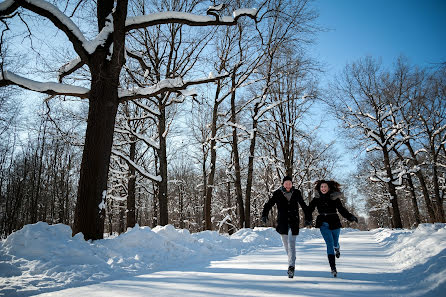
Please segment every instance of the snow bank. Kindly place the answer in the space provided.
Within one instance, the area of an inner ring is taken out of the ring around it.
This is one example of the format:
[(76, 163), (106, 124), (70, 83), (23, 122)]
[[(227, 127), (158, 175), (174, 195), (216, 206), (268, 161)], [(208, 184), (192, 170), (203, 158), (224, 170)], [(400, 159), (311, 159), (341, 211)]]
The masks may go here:
[(445, 292), (439, 292), (444, 290), (444, 285), (446, 281), (446, 224), (442, 223), (434, 224), (421, 224), (414, 230), (402, 230), (378, 229), (374, 231), (374, 235), (379, 244), (387, 248), (389, 261), (393, 264), (391, 268), (397, 273), (404, 273), (405, 277), (405, 287), (406, 291), (405, 296), (439, 296)]
[(376, 230), (375, 237), (380, 244), (388, 247), (389, 255), (389, 260), (394, 263), (395, 267), (401, 270), (406, 270), (425, 263), (431, 258), (439, 254), (446, 249), (446, 224), (442, 223), (437, 223), (435, 224), (421, 224), (414, 230), (401, 230), (379, 229)]
[(189, 263), (200, 263), (207, 264), (212, 260), (225, 258), (245, 253), (259, 248), (271, 246), (281, 246), (280, 238), (273, 228), (242, 229), (231, 236), (223, 235), (213, 231), (208, 231), (192, 234), (187, 230), (179, 230), (170, 225), (153, 228), (137, 226), (118, 236), (92, 242), (84, 240), (82, 234), (71, 237), (72, 232), (70, 227), (62, 224), (52, 225), (40, 222), (35, 224), (29, 225), (11, 235), (0, 243), (0, 295), (15, 296), (28, 296), (33, 294), (124, 277), (130, 275), (147, 273), (162, 269), (177, 268)]
[[(0, 242), (0, 296), (28, 296), (75, 286), (80, 286), (115, 279), (122, 279), (133, 275), (144, 274), (160, 270), (177, 269), (190, 264), (204, 266), (215, 260), (221, 260), (260, 249), (272, 247), (278, 247), (282, 245), (280, 237), (273, 228), (242, 229), (230, 236), (213, 231), (206, 231), (192, 234), (187, 230), (176, 229), (170, 225), (153, 228), (137, 226), (120, 235), (92, 242), (84, 240), (80, 233), (73, 238), (71, 228), (63, 224), (51, 225), (40, 222), (36, 224), (26, 226)], [(389, 277), (400, 280), (400, 275), (404, 275), (402, 283), (404, 296), (436, 296), (443, 289), (446, 278), (446, 224), (424, 224), (413, 230), (400, 230), (378, 229), (372, 232), (378, 242), (384, 249), (391, 264), (386, 272)], [(300, 231), (297, 241), (302, 242), (321, 237), (318, 229), (305, 229)], [(341, 229), (344, 234), (355, 230)]]

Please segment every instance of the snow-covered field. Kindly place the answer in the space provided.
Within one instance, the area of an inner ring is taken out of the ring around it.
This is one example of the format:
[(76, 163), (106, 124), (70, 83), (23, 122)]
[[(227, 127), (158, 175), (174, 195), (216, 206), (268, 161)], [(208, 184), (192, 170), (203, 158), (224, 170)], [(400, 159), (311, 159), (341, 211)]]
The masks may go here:
[(378, 229), (370, 231), (343, 229), (341, 235), (342, 256), (338, 261), (339, 278), (334, 279), (330, 276), (323, 242), (318, 229), (302, 229), (297, 242), (297, 256), (296, 277), (291, 280), (286, 277), (286, 259), (280, 238), (273, 228), (243, 229), (231, 236), (209, 231), (192, 234), (185, 230), (176, 229), (171, 225), (153, 228), (137, 226), (118, 236), (87, 243), (78, 235), (71, 238), (71, 229), (64, 224), (50, 225), (41, 222), (27, 226), (11, 235), (0, 243), (0, 296), (30, 296), (40, 294), (47, 296), (170, 296), (175, 293), (185, 296), (272, 296), (445, 296), (446, 288), (446, 224), (424, 224), (413, 230), (400, 230)]

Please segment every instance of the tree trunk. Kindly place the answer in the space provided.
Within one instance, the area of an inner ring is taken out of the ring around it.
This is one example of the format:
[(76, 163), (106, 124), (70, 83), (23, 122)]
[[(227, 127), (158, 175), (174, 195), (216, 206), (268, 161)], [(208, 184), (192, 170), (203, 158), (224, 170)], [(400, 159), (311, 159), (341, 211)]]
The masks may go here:
[[(253, 131), (253, 134), (251, 139), (249, 152), (248, 163), (247, 181), (246, 185), (245, 206), (245, 227), (250, 229), (251, 215), (250, 217), (251, 205), (251, 201), (252, 185), (254, 166), (254, 158), (256, 142), (257, 130), (257, 120), (254, 119), (252, 127)], [(254, 117), (258, 112), (258, 105), (256, 104), (254, 108)]]
[(182, 230), (183, 229), (185, 228), (184, 219), (184, 205), (183, 196), (184, 190), (181, 185), (178, 190), (180, 191), (178, 192), (179, 198), (179, 226)]
[[(407, 175), (407, 181), (409, 186), (409, 190), (411, 194), (412, 205), (414, 212), (416, 226), (418, 226), (421, 222), (420, 216), (417, 199), (412, 177), (410, 173), (408, 174)], [(405, 162), (406, 158), (402, 155), (398, 151), (394, 146), (393, 150), (400, 160), (401, 162)]]
[(119, 223), (118, 226), (118, 234), (121, 234), (125, 232), (126, 230), (125, 225), (126, 225), (124, 221), (125, 219), (125, 209), (126, 209), (123, 201), (119, 201), (118, 206), (118, 219)]
[(158, 192), (159, 218), (158, 225), (164, 226), (168, 224), (168, 211), (167, 192), (168, 188), (167, 181), (167, 152), (166, 137), (165, 133), (166, 129), (166, 111), (164, 106), (160, 102), (159, 111), (160, 111), (158, 128), (159, 140), (160, 147), (158, 151), (159, 163), (159, 173), (162, 179), (159, 183)]
[(31, 222), (29, 223), (36, 223), (38, 220), (38, 209), (39, 211), (38, 203), (40, 199), (40, 194), (41, 184), (43, 165), (43, 156), (45, 148), (46, 136), (46, 128), (47, 122), (45, 121), (44, 123), (42, 139), (40, 140), (41, 142), (40, 154), (36, 152), (36, 157), (39, 158), (39, 164), (37, 176), (36, 191), (34, 199), (32, 205), (32, 211)]
[[(231, 187), (229, 179), (227, 182), (227, 208), (230, 209), (232, 205), (231, 200)], [(229, 235), (231, 235), (236, 231), (232, 225), (232, 220), (230, 219), (228, 219), (227, 224), (227, 230)]]
[(103, 238), (105, 214), (105, 209), (108, 171), (112, 145), (115, 120), (118, 104), (118, 95), (117, 91), (118, 87), (118, 79), (107, 79), (106, 72), (102, 73), (93, 71), (92, 82), (87, 127), (81, 166), (78, 193), (73, 230), (73, 235), (82, 232), (86, 240)]
[[(429, 191), (427, 187), (425, 179), (422, 171), (420, 169), (415, 172), (415, 174), (420, 182), (420, 186), (422, 191), (428, 214), (428, 222), (433, 223), (435, 220), (435, 213), (433, 209), (432, 202), (429, 196)], [(409, 151), (416, 166), (420, 166), (414, 150), (409, 142), (405, 143)]]
[(438, 222), (445, 222), (445, 216), (443, 206), (443, 200), (440, 194), (440, 190), (438, 180), (437, 160), (436, 155), (433, 161), (433, 177), (434, 193), (435, 197), (436, 207), (437, 218)]
[[(131, 228), (135, 227), (136, 221), (136, 212), (135, 214), (136, 206), (135, 192), (136, 188), (136, 171), (133, 166), (129, 164), (129, 168), (128, 191), (127, 202), (126, 223), (126, 227)], [(136, 143), (134, 139), (131, 139), (129, 156), (130, 160), (135, 161), (136, 155)]]
[[(393, 183), (393, 175), (391, 166), (390, 161), (389, 153), (386, 147), (383, 147), (383, 151), (385, 170), (386, 168), (387, 177), (391, 181), (387, 182), (388, 190), (390, 195), (390, 199), (392, 207), (393, 215), (392, 213), (393, 228), (402, 228), (402, 223), (399, 209), (397, 196), (395, 186)], [(382, 139), (384, 138), (383, 136)]]
[[(236, 179), (234, 184), (236, 192), (236, 198), (239, 210), (239, 224), (240, 228), (244, 227), (246, 222), (245, 217), (245, 213), (243, 201), (243, 197), (241, 185), (241, 173), (240, 158), (238, 148), (238, 141), (237, 128), (234, 126), (232, 130), (232, 145), (235, 176)], [(237, 69), (234, 69), (234, 72), (232, 76), (231, 106), (231, 121), (235, 126), (236, 122), (236, 110), (235, 99), (236, 95), (235, 92), (236, 88), (235, 75)]]
[[(204, 218), (205, 213), (204, 208), (205, 203), (207, 194), (207, 178), (206, 165), (206, 161), (207, 157), (205, 151), (205, 146), (203, 142), (202, 145), (203, 159), (202, 168), (203, 190), (200, 203), (199, 205), (203, 205), (203, 210), (202, 215), (200, 219), (197, 218), (197, 222), (201, 222), (205, 221), (205, 216)], [(200, 223), (200, 227), (198, 228), (205, 229), (203, 225), (202, 227)]]
[(102, 239), (104, 231), (107, 182), (115, 122), (118, 106), (118, 90), (120, 73), (124, 62), (125, 38), (125, 23), (127, 16), (127, 10), (128, 0), (118, 0), (114, 10), (114, 1), (97, 1), (97, 10), (98, 28), (99, 32), (104, 28), (107, 16), (113, 13), (113, 22), (114, 28), (112, 40), (113, 52), (110, 60), (109, 55), (109, 46), (99, 47), (88, 59), (87, 65), (89, 66), (91, 75), (91, 86), (89, 96), (89, 109), (87, 127), (81, 166), (78, 192), (73, 229), (73, 235), (82, 232), (86, 240), (93, 239)]
[(413, 182), (412, 177), (409, 173), (407, 178), (409, 185), (409, 189), (411, 193), (412, 203), (415, 219), (416, 226), (418, 226), (421, 222), (419, 209), (415, 191), (415, 188)]
[[(157, 199), (153, 199), (152, 201), (153, 205), (152, 204), (153, 209), (152, 226), (152, 228), (156, 227), (158, 224), (158, 214)], [(154, 191), (155, 194), (156, 191)], [(156, 197), (156, 195), (153, 196)], [(155, 186), (154, 189), (155, 190)]]
[(216, 142), (215, 138), (217, 133), (217, 126), (219, 101), (220, 87), (221, 89), (220, 82), (218, 82), (214, 100), (213, 112), (211, 128), (211, 132), (210, 153), (211, 156), (210, 161), (210, 171), (208, 177), (205, 200), (204, 203), (204, 219), (205, 223), (204, 228), (206, 230), (212, 230), (211, 213), (211, 205), (213, 189), (215, 173), (216, 171), (216, 152), (215, 145), (216, 147)]

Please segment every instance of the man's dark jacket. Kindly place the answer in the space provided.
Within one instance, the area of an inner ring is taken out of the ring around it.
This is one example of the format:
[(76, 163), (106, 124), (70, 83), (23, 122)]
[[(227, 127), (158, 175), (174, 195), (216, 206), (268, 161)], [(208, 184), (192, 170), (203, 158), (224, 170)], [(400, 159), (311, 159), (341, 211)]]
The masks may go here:
[(290, 227), (294, 236), (299, 234), (299, 203), (306, 215), (307, 211), (307, 206), (303, 200), (301, 192), (293, 187), (290, 191), (292, 193), (290, 201), (288, 201), (284, 194), (286, 188), (282, 187), (274, 191), (272, 196), (264, 206), (262, 214), (263, 217), (268, 217), (268, 214), (274, 205), (277, 205), (277, 210), (278, 210), (276, 231), (281, 234), (288, 234), (288, 228)]

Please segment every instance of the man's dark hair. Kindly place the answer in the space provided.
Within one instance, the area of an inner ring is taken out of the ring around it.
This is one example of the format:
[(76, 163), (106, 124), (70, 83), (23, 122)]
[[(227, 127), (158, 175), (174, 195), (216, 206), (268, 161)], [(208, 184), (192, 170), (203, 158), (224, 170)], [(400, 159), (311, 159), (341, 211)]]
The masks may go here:
[(282, 184), (286, 181), (288, 180), (292, 182), (292, 178), (289, 176), (285, 176), (284, 178), (283, 176)]

